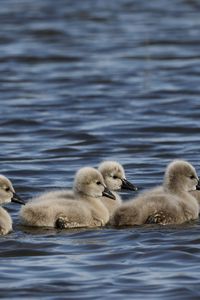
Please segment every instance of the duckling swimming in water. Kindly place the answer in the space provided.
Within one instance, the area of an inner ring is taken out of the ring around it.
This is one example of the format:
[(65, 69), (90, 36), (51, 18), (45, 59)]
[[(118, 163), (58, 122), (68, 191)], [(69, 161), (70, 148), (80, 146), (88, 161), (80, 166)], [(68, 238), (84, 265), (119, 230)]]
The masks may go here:
[(110, 197), (114, 201), (115, 197), (106, 187), (102, 176), (98, 170), (90, 167), (84, 167), (78, 171), (75, 177), (73, 189), (74, 193), (74, 199), (63, 197), (54, 198), (54, 201), (46, 199), (46, 201), (37, 201), (37, 198), (33, 199), (21, 210), (20, 214), (22, 223), (28, 226), (43, 226), (63, 228), (88, 227), (96, 227), (105, 225), (109, 219), (109, 213), (107, 209), (101, 201), (102, 196)]
[[(108, 197), (102, 197), (101, 200), (108, 210), (111, 218), (116, 208), (120, 206), (122, 202), (121, 198), (118, 193), (115, 192), (121, 190), (125, 189), (135, 191), (137, 190), (137, 187), (128, 181), (127, 180), (125, 176), (125, 172), (123, 167), (122, 166), (122, 165), (115, 161), (104, 161), (99, 165), (98, 169), (99, 171), (102, 175), (105, 183), (107, 187), (115, 196), (116, 200), (114, 202), (113, 199), (108, 199)], [(59, 190), (53, 190), (49, 192), (46, 192), (37, 197), (34, 201), (39, 201), (37, 202), (46, 201), (58, 201), (59, 198), (64, 198), (68, 201), (73, 199), (76, 200), (74, 194), (73, 190), (66, 189), (63, 189)]]
[(188, 221), (198, 219), (199, 207), (197, 200), (189, 193), (199, 187), (199, 179), (193, 166), (187, 162), (182, 160), (175, 160), (169, 164), (166, 170), (164, 178), (163, 186), (154, 188), (143, 193), (134, 199), (123, 205), (116, 210), (114, 217), (114, 225), (118, 226), (135, 225), (139, 225), (147, 223), (156, 223), (164, 225), (169, 224), (180, 224)]
[(122, 203), (121, 197), (115, 192), (124, 189), (135, 191), (137, 190), (137, 187), (128, 181), (125, 176), (125, 172), (124, 169), (121, 164), (115, 161), (104, 161), (99, 165), (98, 169), (102, 175), (104, 179), (105, 183), (108, 188), (115, 196), (116, 200), (114, 201), (111, 199), (107, 199), (106, 197), (102, 197), (102, 200), (101, 200), (108, 210), (111, 218), (114, 212)]
[[(10, 180), (6, 177), (2, 175), (0, 175), (0, 204), (8, 203), (12, 201), (17, 203), (24, 204), (24, 202), (17, 196)], [(0, 208), (0, 235), (5, 235), (11, 231), (12, 231), (12, 220), (10, 216), (6, 210), (1, 207)]]

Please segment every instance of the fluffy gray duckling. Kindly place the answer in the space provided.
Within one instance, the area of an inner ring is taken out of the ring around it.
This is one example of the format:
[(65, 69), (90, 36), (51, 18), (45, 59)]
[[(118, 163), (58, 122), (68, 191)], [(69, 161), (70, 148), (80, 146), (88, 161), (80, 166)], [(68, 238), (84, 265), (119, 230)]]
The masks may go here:
[(110, 215), (110, 219), (112, 217), (115, 210), (122, 204), (122, 200), (118, 193), (116, 192), (125, 189), (135, 191), (137, 190), (137, 187), (131, 183), (126, 179), (125, 172), (123, 166), (119, 163), (115, 161), (104, 161), (99, 165), (98, 169), (102, 175), (104, 179), (105, 183), (108, 188), (115, 196), (116, 200), (114, 201), (111, 199), (107, 199), (106, 197), (102, 197), (102, 200), (101, 200), (108, 210)]
[(197, 200), (192, 196), (190, 192), (199, 188), (199, 180), (194, 167), (186, 161), (180, 160), (175, 160), (168, 165), (165, 173), (163, 185), (147, 191), (139, 195), (139, 196), (125, 204), (116, 210), (113, 223), (117, 226), (135, 225), (139, 225), (147, 223), (156, 223), (164, 225), (169, 224), (180, 224), (188, 221), (198, 219), (199, 207)]
[(115, 197), (106, 187), (101, 173), (96, 169), (89, 167), (84, 167), (78, 171), (75, 177), (73, 189), (74, 193), (74, 199), (59, 196), (58, 199), (54, 197), (54, 201), (46, 199), (45, 201), (37, 201), (37, 198), (33, 199), (27, 205), (21, 209), (20, 215), (22, 224), (29, 226), (36, 226), (41, 227), (45, 226), (50, 227), (66, 228), (85, 227), (96, 227), (105, 225), (109, 219), (109, 213), (107, 209), (101, 201), (102, 195), (111, 198), (115, 201)]

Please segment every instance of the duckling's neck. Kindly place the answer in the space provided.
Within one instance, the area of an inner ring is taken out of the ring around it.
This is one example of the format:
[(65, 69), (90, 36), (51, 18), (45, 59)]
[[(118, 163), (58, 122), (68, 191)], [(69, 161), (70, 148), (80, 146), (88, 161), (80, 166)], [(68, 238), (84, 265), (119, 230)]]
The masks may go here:
[(88, 194), (86, 194), (80, 191), (76, 190), (74, 190), (75, 197), (76, 197), (82, 200), (89, 202), (94, 202), (96, 200), (98, 201), (99, 199), (92, 196)]
[(182, 187), (178, 185), (178, 186), (175, 184), (174, 183), (170, 184), (164, 185), (164, 191), (180, 196), (184, 196), (188, 194), (188, 192), (182, 188)]

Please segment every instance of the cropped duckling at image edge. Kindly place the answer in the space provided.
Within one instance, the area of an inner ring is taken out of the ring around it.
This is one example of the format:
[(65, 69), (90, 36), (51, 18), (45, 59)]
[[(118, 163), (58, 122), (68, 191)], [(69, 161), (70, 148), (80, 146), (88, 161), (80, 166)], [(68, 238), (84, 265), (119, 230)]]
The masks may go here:
[(196, 199), (199, 205), (199, 211), (200, 209), (200, 181), (197, 186), (196, 190), (194, 190), (190, 192), (192, 196)]
[(134, 199), (123, 205), (117, 210), (114, 216), (114, 225), (118, 226), (135, 225), (139, 225), (147, 223), (158, 223), (163, 225), (170, 224), (181, 224), (188, 221), (198, 219), (199, 207), (197, 200), (191, 195), (191, 191), (199, 189), (199, 179), (193, 166), (187, 162), (182, 160), (175, 160), (169, 164), (166, 170), (164, 178), (163, 186), (154, 188), (143, 193)]
[(99, 165), (98, 169), (102, 175), (104, 179), (106, 185), (113, 193), (115, 195), (116, 201), (113, 201), (104, 197), (101, 200), (103, 203), (107, 208), (111, 218), (114, 212), (122, 203), (121, 197), (116, 192), (124, 189), (133, 191), (137, 191), (137, 187), (133, 184), (128, 181), (125, 176), (125, 172), (124, 169), (121, 164), (115, 161), (104, 161)]
[(74, 199), (68, 198), (70, 199), (59, 197), (52, 202), (52, 199), (40, 202), (36, 198), (29, 202), (26, 206), (21, 209), (20, 215), (22, 224), (29, 226), (48, 227), (68, 228), (83, 227), (96, 227), (105, 225), (109, 219), (109, 213), (107, 209), (101, 201), (102, 195), (111, 198), (115, 201), (115, 197), (108, 189), (105, 185), (102, 175), (98, 170), (90, 167), (86, 167), (79, 170), (76, 174), (73, 187), (74, 195)]
[[(0, 175), (0, 203), (1, 205), (6, 203), (13, 202), (24, 204), (24, 203), (15, 192), (15, 191), (10, 180), (4, 176), (2, 175)], [(11, 231), (12, 231), (12, 220), (10, 216), (7, 212), (6, 210), (1, 207), (0, 208), (0, 235), (5, 235)]]

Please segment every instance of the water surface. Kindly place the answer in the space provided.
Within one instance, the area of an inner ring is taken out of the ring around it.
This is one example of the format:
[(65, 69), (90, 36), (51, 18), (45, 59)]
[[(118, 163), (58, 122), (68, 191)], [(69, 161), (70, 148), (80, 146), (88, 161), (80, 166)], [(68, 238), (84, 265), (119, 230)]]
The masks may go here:
[[(124, 165), (128, 179), (144, 189), (161, 183), (166, 164), (173, 159), (180, 158), (190, 161), (200, 174), (199, 157), (200, 133), (200, 87), (199, 83), (200, 67), (200, 1), (175, 0), (133, 1), (126, 0), (96, 1), (89, 0), (81, 1), (48, 0), (44, 1), (16, 0), (1, 0), (0, 19), (0, 139), (1, 146), (0, 159), (1, 172), (12, 180), (18, 193), (27, 200), (39, 192), (52, 188), (71, 187), (76, 169), (87, 165), (96, 166), (104, 159), (118, 160)], [(13, 217), (14, 231), (0, 240), (0, 293), (2, 299), (142, 299), (199, 299), (200, 221), (180, 226), (145, 226), (121, 229), (111, 228), (63, 231), (25, 228), (20, 225), (18, 217), (19, 206), (10, 204), (6, 207)], [(134, 195), (128, 192), (121, 195), (125, 200)]]

